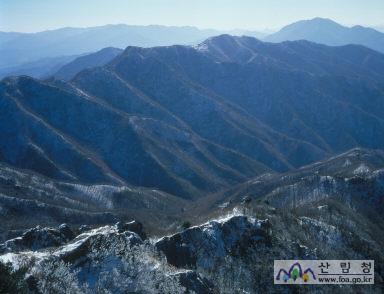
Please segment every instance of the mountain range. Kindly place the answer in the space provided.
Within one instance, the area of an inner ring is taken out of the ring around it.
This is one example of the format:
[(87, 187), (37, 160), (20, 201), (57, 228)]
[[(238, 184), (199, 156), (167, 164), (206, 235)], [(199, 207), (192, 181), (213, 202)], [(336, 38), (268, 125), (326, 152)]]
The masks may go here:
[(4, 79), (0, 84), (1, 110), (1, 133), (0, 156), (2, 160), (17, 167), (31, 169), (56, 179), (84, 181), (90, 183), (119, 183), (156, 188), (184, 198), (194, 198), (217, 191), (267, 171), (287, 171), (357, 146), (376, 149), (384, 145), (383, 129), (384, 107), (382, 98), (384, 69), (384, 55), (360, 46), (329, 47), (304, 41), (286, 42), (275, 44), (261, 42), (254, 38), (223, 35), (211, 38), (196, 46), (170, 46), (149, 48), (129, 47), (105, 66), (85, 69), (67, 83), (56, 79), (42, 81), (23, 76)]
[[(305, 288), (304, 293), (326, 293), (344, 291), (354, 293), (382, 293), (384, 274), (383, 236), (384, 172), (384, 54), (359, 42), (325, 45), (306, 40), (264, 42), (253, 37), (222, 34), (195, 44), (116, 48), (88, 48), (87, 54), (75, 52), (64, 62), (52, 56), (52, 66), (41, 71), (38, 66), (30, 68), (44, 80), (22, 75), (6, 77), (0, 81), (0, 241), (0, 293), (4, 288), (3, 280), (19, 279), (15, 285), (34, 293), (64, 292), (79, 293), (109, 292), (195, 293), (276, 292), (296, 293), (297, 288), (271, 285), (274, 259), (375, 259), (375, 285), (343, 285)], [(335, 24), (327, 20), (315, 19), (275, 33), (294, 32), (299, 25), (311, 31), (314, 23), (332, 32)], [(20, 34), (0, 34), (1, 42), (12, 42)], [(12, 262), (12, 270), (2, 262)], [(68, 40), (72, 40), (72, 31), (68, 30)]]
[(60, 56), (56, 57), (44, 58), (25, 63), (18, 65), (12, 66), (8, 66), (0, 68), (0, 79), (8, 76), (12, 76), (25, 75), (41, 79), (44, 79), (52, 76), (64, 66), (69, 63), (75, 60), (80, 55), (70, 55), (68, 56)]
[(253, 37), (270, 42), (280, 42), (290, 40), (299, 40), (303, 39), (314, 42), (334, 46), (353, 44), (359, 44), (384, 53), (384, 33), (370, 28), (360, 26), (346, 27), (328, 19), (315, 18), (310, 20), (300, 21), (286, 26), (274, 33), (264, 33), (255, 31), (238, 29), (228, 30), (198, 29), (194, 27), (143, 26), (115, 25), (110, 25), (86, 28), (65, 28), (35, 33), (22, 33), (0, 32), (0, 53), (2, 57), (0, 64), (0, 77), (15, 75), (27, 75), (37, 78), (46, 78), (51, 76), (63, 66), (72, 61), (77, 57), (88, 54), (92, 54), (104, 48), (109, 47), (125, 48), (129, 46), (149, 47), (179, 44), (197, 44), (207, 38), (225, 33), (239, 36), (244, 35)]
[[(144, 26), (139, 26), (120, 24), (83, 28), (73, 28), (69, 27), (53, 30), (44, 31), (36, 33), (26, 33), (0, 32), (0, 54), (2, 57), (0, 61), (0, 69), (19, 66), (46, 58), (69, 56), (93, 52), (109, 47), (125, 48), (130, 45), (144, 47), (148, 47), (179, 44), (194, 44), (202, 41), (208, 37), (224, 33), (222, 31), (207, 29), (200, 29), (193, 27), (178, 27), (154, 25)], [(236, 30), (230, 30), (226, 33), (237, 34), (248, 34), (252, 36), (259, 37), (264, 36), (263, 34), (255, 31)]]

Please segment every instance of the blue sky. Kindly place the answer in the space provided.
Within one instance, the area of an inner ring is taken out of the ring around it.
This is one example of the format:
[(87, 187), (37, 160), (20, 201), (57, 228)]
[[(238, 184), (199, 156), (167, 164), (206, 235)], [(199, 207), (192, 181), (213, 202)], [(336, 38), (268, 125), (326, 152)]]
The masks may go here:
[(109, 24), (122, 23), (140, 25), (156, 24), (181, 26), (188, 25), (204, 28), (229, 29), (236, 28), (262, 30), (267, 28), (276, 29), (298, 20), (312, 18), (316, 16), (330, 18), (344, 25), (353, 25), (384, 26), (384, 0), (235, 0), (106, 0), (0, 0), (0, 31), (15, 31), (32, 32), (68, 26), (82, 27)]

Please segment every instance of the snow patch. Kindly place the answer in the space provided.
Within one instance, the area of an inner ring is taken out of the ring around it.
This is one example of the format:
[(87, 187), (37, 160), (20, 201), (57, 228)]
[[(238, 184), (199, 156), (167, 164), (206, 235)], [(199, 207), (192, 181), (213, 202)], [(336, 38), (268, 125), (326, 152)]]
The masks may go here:
[(370, 172), (370, 171), (369, 167), (364, 164), (361, 164), (358, 168), (354, 170), (353, 174), (356, 175), (365, 175)]

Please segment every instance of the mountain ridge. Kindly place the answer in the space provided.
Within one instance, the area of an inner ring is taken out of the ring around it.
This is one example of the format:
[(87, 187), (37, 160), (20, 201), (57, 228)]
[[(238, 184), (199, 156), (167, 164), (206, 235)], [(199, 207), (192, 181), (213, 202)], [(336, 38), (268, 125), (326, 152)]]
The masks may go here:
[(91, 67), (102, 66), (110, 62), (114, 58), (124, 50), (117, 48), (110, 47), (106, 47), (94, 53), (91, 53), (84, 56), (78, 57), (75, 59), (59, 68), (59, 70), (53, 74), (53, 77), (67, 81), (72, 79), (76, 74), (85, 69)]
[[(55, 57), (65, 55), (77, 55), (97, 51), (107, 47), (125, 48), (129, 45), (136, 45), (144, 47), (178, 44), (190, 44), (198, 42), (209, 36), (218, 35), (220, 31), (208, 29), (199, 29), (195, 27), (187, 26), (181, 27), (173, 26), (151, 25), (145, 26), (121, 24), (108, 24), (110, 25), (82, 28), (69, 27), (33, 33), (10, 33), (0, 32), (0, 52), (4, 57), (0, 63), (0, 67), (16, 66), (27, 62), (31, 62), (43, 58)], [(250, 32), (254, 35), (258, 32)]]
[[(64, 28), (34, 33), (12, 33), (0, 32), (0, 52), (4, 57), (0, 66), (0, 76), (4, 76), (16, 74), (28, 74), (40, 78), (45, 78), (55, 73), (59, 67), (72, 61), (71, 56), (79, 56), (100, 50), (106, 47), (113, 47), (124, 48), (130, 45), (142, 47), (165, 46), (177, 44), (186, 45), (197, 44), (207, 38), (225, 33), (239, 36), (244, 35), (258, 38), (265, 41), (281, 42), (282, 41), (304, 39), (328, 45), (337, 45), (358, 44), (383, 52), (383, 34), (373, 29), (357, 25), (351, 28), (345, 27), (329, 19), (316, 18), (311, 20), (304, 20), (293, 23), (270, 35), (259, 33), (255, 31), (237, 29), (224, 31), (209, 29), (200, 29), (188, 26), (180, 27), (155, 25), (143, 26), (137, 26), (121, 24), (82, 28)], [(56, 66), (48, 65), (56, 61)], [(100, 35), (109, 37), (101, 39)]]
[[(31, 151), (36, 162), (43, 160), (39, 172), (48, 173), (41, 168), (51, 166), (53, 161), (63, 170), (76, 178), (93, 182), (114, 180), (139, 186), (156, 187), (172, 194), (183, 194), (188, 197), (216, 192), (224, 187), (268, 171), (287, 171), (357, 146), (375, 148), (381, 147), (380, 135), (384, 114), (381, 90), (384, 77), (384, 56), (375, 51), (359, 46), (330, 47), (305, 41), (287, 42), (279, 44), (265, 43), (250, 37), (221, 36), (211, 38), (197, 46), (170, 46), (147, 48), (129, 47), (104, 66), (85, 69), (67, 83), (52, 79), (43, 82), (25, 77), (4, 79), (1, 83), (1, 96), (5, 105), (13, 101), (14, 105), (45, 122), (45, 128), (66, 139), (69, 158), (86, 155), (82, 162), (83, 168), (74, 170), (67, 162), (56, 162), (56, 146), (47, 144), (44, 133), (34, 127), (27, 132), (24, 139), (18, 138), (20, 145), (12, 150), (3, 145), (1, 151), (6, 161), (26, 168), (25, 163), (17, 163), (12, 157), (17, 152), (24, 155)], [(146, 172), (161, 174), (164, 180), (157, 180)], [(7, 112), (4, 118), (4, 125), (10, 124), (7, 119), (15, 120)], [(343, 116), (338, 115), (335, 109), (346, 109)], [(143, 164), (134, 160), (140, 154)], [(336, 125), (342, 126), (347, 132), (342, 132)], [(88, 166), (98, 172), (89, 173)], [(10, 127), (21, 127), (20, 122)], [(370, 132), (362, 131), (369, 126)], [(170, 190), (170, 182), (175, 186)]]

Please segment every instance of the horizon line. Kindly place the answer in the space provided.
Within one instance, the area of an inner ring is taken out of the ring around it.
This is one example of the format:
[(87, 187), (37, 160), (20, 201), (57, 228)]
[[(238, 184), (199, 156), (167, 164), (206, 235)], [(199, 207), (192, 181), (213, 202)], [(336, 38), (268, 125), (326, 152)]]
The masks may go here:
[(7, 33), (35, 34), (39, 33), (59, 30), (66, 29), (89, 29), (98, 27), (113, 26), (117, 26), (121, 25), (135, 27), (149, 27), (153, 26), (173, 28), (193, 28), (204, 31), (204, 30), (223, 31), (233, 31), (240, 30), (267, 34), (276, 32), (289, 25), (302, 21), (307, 21), (316, 19), (320, 19), (329, 20), (334, 22), (340, 25), (345, 27), (350, 28), (357, 26), (361, 26), (372, 29), (379, 30), (376, 28), (384, 26), (384, 24), (369, 25), (365, 24), (344, 24), (336, 21), (330, 18), (322, 17), (312, 17), (314, 18), (301, 19), (291, 22), (281, 27), (277, 28), (241, 28), (237, 27), (233, 28), (222, 28), (202, 27), (194, 25), (181, 25), (159, 24), (140, 24), (118, 23), (112, 23), (98, 24), (86, 26), (65, 26), (49, 28), (35, 31), (24, 31), (6, 30), (2, 30), (0, 27), (0, 32)]

